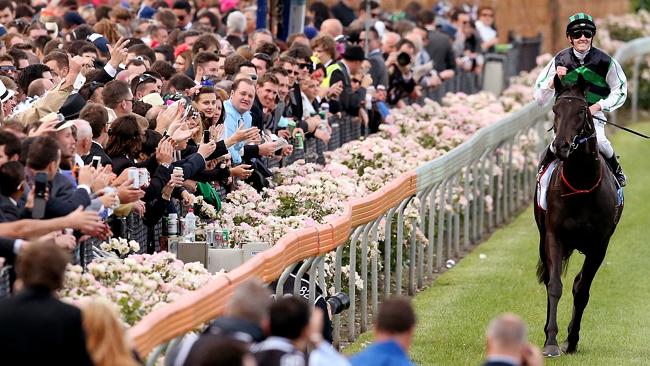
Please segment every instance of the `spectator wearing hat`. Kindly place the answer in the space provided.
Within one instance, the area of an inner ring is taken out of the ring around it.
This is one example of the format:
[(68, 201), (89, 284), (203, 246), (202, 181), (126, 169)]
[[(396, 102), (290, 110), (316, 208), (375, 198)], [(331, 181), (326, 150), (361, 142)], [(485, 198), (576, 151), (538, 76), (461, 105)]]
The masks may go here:
[(351, 116), (358, 116), (361, 105), (365, 102), (365, 88), (359, 88), (353, 92), (351, 81), (351, 75), (356, 74), (361, 70), (362, 63), (365, 59), (365, 55), (363, 49), (358, 46), (348, 46), (342, 56), (342, 60), (338, 62), (338, 68), (332, 72), (329, 85), (333, 85), (340, 81), (343, 87), (338, 102), (335, 102), (330, 105), (330, 111), (334, 113), (342, 111)]
[(305, 26), (305, 27), (303, 32), (306, 37), (310, 40), (314, 39), (319, 34), (318, 29), (312, 26)]
[(143, 0), (137, 13), (137, 17), (141, 19), (152, 19), (156, 12), (156, 10), (153, 6), (155, 2), (154, 0)]
[[(6, 110), (5, 106), (13, 97), (15, 93), (13, 90), (8, 89), (2, 81), (0, 81), (0, 99), (3, 108), (0, 108), (0, 112), (2, 112)], [(7, 109), (10, 111), (14, 108), (10, 108), (12, 109)]]

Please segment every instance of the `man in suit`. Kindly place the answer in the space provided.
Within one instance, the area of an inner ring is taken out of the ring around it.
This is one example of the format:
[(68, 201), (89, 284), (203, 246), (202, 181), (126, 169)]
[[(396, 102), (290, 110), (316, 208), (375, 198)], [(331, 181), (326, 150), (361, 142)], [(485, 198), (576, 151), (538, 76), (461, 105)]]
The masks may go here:
[(379, 85), (388, 86), (388, 71), (380, 48), (381, 45), (378, 33), (375, 28), (371, 28), (367, 35), (365, 31), (361, 32), (360, 37), (362, 44), (367, 40), (369, 47), (368, 60), (371, 65), (370, 72), (373, 82), (373, 86), (376, 87)]
[(64, 250), (49, 242), (33, 243), (22, 250), (18, 258), (16, 271), (23, 287), (16, 295), (0, 301), (0, 341), (3, 364), (12, 365), (43, 365), (47, 364), (92, 365), (85, 343), (85, 336), (83, 328), (81, 311), (77, 308), (59, 301), (55, 296), (55, 292), (63, 286), (64, 273), (69, 257)]
[(25, 191), (25, 184), (24, 167), (19, 161), (10, 161), (0, 166), (0, 222), (11, 221), (15, 221), (24, 217), (23, 213), (24, 207), (19, 203)]
[(456, 58), (453, 50), (451, 46), (451, 39), (448, 34), (441, 31), (440, 27), (436, 26), (436, 16), (434, 12), (430, 10), (426, 10), (418, 14), (418, 19), (428, 33), (427, 36), (428, 41), (424, 48), (427, 52), (433, 61), (433, 68), (438, 72), (438, 76), (444, 81), (453, 77), (455, 73), (454, 70), (456, 67)]
[(82, 167), (79, 171), (77, 188), (74, 188), (69, 178), (60, 173), (58, 168), (61, 157), (61, 152), (57, 141), (50, 137), (36, 137), (34, 141), (30, 146), (27, 159), (27, 166), (35, 175), (38, 171), (47, 173), (49, 180), (49, 197), (46, 206), (45, 218), (64, 216), (81, 206), (85, 207), (89, 206), (91, 202), (90, 195), (90, 186), (92, 182), (92, 174), (89, 167)]
[(99, 156), (101, 160), (100, 162), (102, 166), (111, 164), (111, 159), (105, 152), (104, 147), (108, 141), (108, 112), (102, 105), (94, 103), (88, 103), (80, 112), (79, 118), (88, 122), (90, 125), (92, 132), (92, 140), (89, 154), (81, 157), (86, 165), (90, 165), (94, 156)]
[(358, 88), (355, 92), (352, 88), (351, 81), (351, 75), (358, 73), (361, 68), (362, 63), (365, 59), (365, 55), (363, 49), (358, 46), (348, 46), (342, 56), (343, 59), (337, 63), (339, 67), (333, 71), (330, 80), (330, 86), (342, 81), (343, 89), (339, 97), (338, 103), (331, 103), (330, 107), (330, 111), (334, 113), (342, 111), (351, 116), (355, 117), (359, 115), (359, 110), (365, 100), (365, 88)]
[(542, 355), (539, 349), (533, 345), (527, 342), (527, 331), (526, 326), (521, 318), (513, 314), (504, 314), (492, 320), (487, 330), (487, 354), (486, 361), (482, 366), (539, 366), (543, 365), (543, 360)]

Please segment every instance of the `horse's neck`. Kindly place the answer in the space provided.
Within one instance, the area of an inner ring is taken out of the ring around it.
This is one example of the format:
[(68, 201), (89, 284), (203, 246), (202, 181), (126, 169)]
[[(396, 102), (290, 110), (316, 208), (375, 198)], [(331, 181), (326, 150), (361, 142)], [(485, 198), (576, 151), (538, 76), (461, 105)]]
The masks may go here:
[(579, 189), (591, 187), (600, 176), (601, 162), (599, 158), (599, 152), (595, 137), (584, 144), (571, 154), (569, 158), (563, 163), (563, 174), (573, 186)]

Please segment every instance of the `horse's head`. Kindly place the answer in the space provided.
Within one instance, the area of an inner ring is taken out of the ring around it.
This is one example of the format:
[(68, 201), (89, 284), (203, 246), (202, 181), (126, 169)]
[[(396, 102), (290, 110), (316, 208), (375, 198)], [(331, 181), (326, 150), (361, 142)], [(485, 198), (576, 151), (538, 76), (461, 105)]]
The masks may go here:
[(555, 116), (553, 128), (556, 134), (553, 144), (556, 155), (562, 160), (567, 159), (571, 153), (577, 149), (579, 145), (587, 142), (590, 137), (595, 136), (595, 130), (586, 98), (586, 82), (580, 74), (576, 83), (568, 87), (564, 86), (560, 79), (556, 76), (554, 82), (556, 94), (556, 99), (553, 109)]

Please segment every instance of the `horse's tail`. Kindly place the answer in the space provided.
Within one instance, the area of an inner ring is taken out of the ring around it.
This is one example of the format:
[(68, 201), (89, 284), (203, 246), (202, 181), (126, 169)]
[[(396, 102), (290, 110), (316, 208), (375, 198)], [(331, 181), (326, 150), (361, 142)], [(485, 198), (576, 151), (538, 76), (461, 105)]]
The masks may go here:
[(540, 258), (537, 265), (537, 274), (538, 282), (546, 284), (548, 281), (549, 274), (548, 273), (548, 269), (546, 263), (545, 252), (544, 254), (543, 248), (540, 248)]

